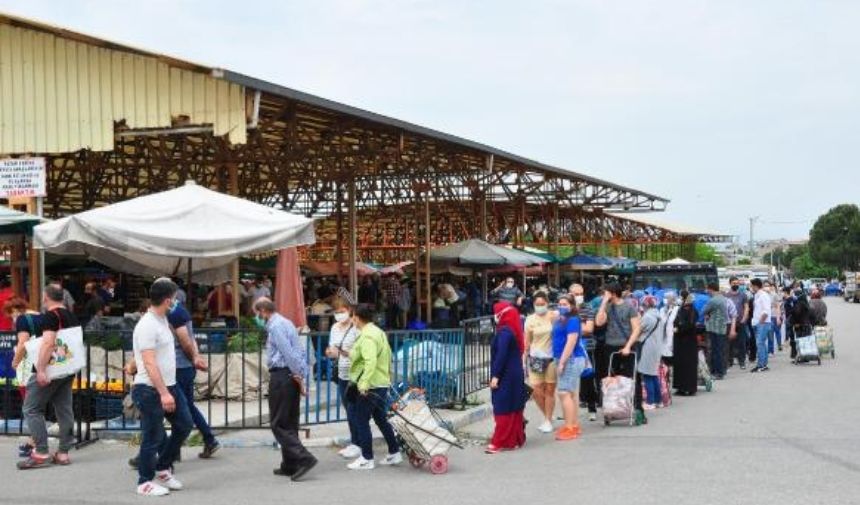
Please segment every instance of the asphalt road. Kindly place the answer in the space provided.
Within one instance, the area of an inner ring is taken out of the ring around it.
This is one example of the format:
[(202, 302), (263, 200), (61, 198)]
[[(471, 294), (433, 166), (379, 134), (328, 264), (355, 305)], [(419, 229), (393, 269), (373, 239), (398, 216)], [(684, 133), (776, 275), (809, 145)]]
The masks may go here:
[[(349, 473), (331, 449), (315, 450), (321, 462), (306, 482), (293, 483), (270, 474), (277, 461), (277, 453), (269, 449), (225, 449), (212, 461), (199, 461), (189, 451), (177, 474), (188, 488), (162, 500), (186, 504), (294, 503), (299, 504), (363, 503), (456, 504), (486, 503), (717, 504), (860, 504), (860, 395), (856, 392), (860, 379), (860, 306), (829, 299), (831, 324), (836, 328), (837, 360), (826, 359), (822, 365), (791, 366), (787, 351), (776, 355), (770, 373), (753, 375), (733, 369), (713, 393), (701, 393), (695, 398), (677, 398), (672, 408), (651, 413), (648, 426), (633, 428), (621, 426), (604, 428), (601, 423), (584, 423), (584, 436), (576, 442), (558, 443), (531, 431), (526, 449), (487, 457), (477, 445), (452, 452), (449, 474), (437, 477), (408, 467), (382, 468), (366, 473)], [(139, 503), (142, 499), (133, 494), (136, 475), (124, 462), (134, 451), (122, 443), (100, 443), (73, 453), (74, 466), (26, 472), (14, 470), (14, 440), (0, 438), (0, 503), (43, 504)], [(489, 422), (468, 428), (471, 433), (484, 436), (492, 428)]]

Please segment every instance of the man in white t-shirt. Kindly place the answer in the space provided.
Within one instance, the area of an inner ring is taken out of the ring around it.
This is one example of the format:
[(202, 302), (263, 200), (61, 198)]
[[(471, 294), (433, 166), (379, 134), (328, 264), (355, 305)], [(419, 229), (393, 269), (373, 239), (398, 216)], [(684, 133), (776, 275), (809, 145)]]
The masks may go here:
[(763, 284), (761, 280), (756, 278), (751, 281), (752, 290), (754, 294), (754, 308), (752, 321), (756, 334), (757, 360), (757, 366), (750, 371), (754, 373), (769, 371), (768, 362), (768, 341), (773, 330), (773, 326), (771, 321), (772, 315), (772, 297), (763, 288)]
[[(160, 278), (154, 282), (150, 289), (150, 307), (137, 324), (133, 333), (133, 349), (137, 370), (132, 391), (132, 398), (141, 415), (141, 441), (138, 466), (139, 475), (137, 493), (144, 496), (163, 496), (174, 490), (180, 490), (184, 486), (171, 474), (172, 463), (177, 460), (182, 446), (191, 431), (193, 423), (185, 397), (177, 387), (176, 374), (176, 360), (174, 338), (168, 322), (167, 315), (174, 302), (178, 288), (169, 278)], [(171, 436), (165, 441), (164, 418), (171, 422)]]

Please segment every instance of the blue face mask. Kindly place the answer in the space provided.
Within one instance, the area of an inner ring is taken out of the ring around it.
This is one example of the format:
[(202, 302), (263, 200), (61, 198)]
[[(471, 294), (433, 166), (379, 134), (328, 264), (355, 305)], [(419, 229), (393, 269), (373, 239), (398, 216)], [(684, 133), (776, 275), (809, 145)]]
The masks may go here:
[(180, 304), (178, 300), (174, 300), (171, 305), (169, 309), (169, 312), (173, 312), (178, 308)]
[(564, 306), (558, 306), (558, 311), (561, 316), (566, 316), (570, 314), (570, 307)]
[(259, 315), (256, 315), (254, 319), (256, 325), (260, 328), (265, 328), (266, 322), (266, 320)]

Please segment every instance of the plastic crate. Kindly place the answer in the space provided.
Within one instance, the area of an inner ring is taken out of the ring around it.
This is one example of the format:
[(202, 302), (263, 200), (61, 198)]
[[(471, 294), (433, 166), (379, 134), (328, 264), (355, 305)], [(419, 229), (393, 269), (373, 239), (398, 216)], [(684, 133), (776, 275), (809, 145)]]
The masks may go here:
[(222, 354), (226, 352), (227, 344), (227, 337), (226, 333), (199, 333), (195, 332), (195, 338), (198, 344), (198, 347), (201, 354)]
[(21, 419), (22, 417), (23, 396), (20, 389), (16, 386), (0, 386), (0, 419)]
[(14, 350), (0, 350), (0, 378), (6, 378), (10, 379), (16, 377), (16, 370), (11, 366), (14, 356)]
[(93, 416), (95, 420), (111, 419), (123, 416), (123, 397), (114, 395), (96, 394), (93, 399)]

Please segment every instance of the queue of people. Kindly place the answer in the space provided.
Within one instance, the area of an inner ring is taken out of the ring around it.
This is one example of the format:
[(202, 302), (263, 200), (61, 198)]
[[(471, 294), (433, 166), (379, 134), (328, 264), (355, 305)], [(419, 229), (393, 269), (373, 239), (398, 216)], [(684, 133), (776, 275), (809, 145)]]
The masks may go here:
[[(541, 434), (554, 434), (557, 441), (569, 441), (581, 436), (578, 407), (588, 407), (588, 421), (595, 421), (600, 398), (600, 383), (612, 373), (635, 377), (633, 405), (636, 425), (647, 424), (646, 411), (670, 406), (672, 387), (678, 396), (695, 396), (698, 390), (702, 365), (713, 379), (721, 381), (735, 364), (745, 371), (747, 359), (754, 362), (753, 374), (769, 371), (768, 357), (782, 348), (775, 327), (781, 327), (792, 346), (792, 360), (796, 355), (794, 328), (826, 325), (826, 307), (819, 292), (814, 290), (809, 300), (801, 288), (786, 288), (780, 298), (767, 283), (753, 279), (749, 294), (737, 278), (731, 278), (729, 290), (723, 293), (715, 283), (707, 286), (709, 297), (704, 305), (698, 303), (697, 295), (686, 291), (665, 293), (663, 300), (648, 294), (634, 300), (619, 284), (609, 284), (590, 302), (585, 302), (581, 285), (573, 283), (568, 294), (557, 296), (555, 310), (550, 309), (550, 295), (540, 290), (531, 296), (534, 311), (522, 323), (515, 298), (521, 296), (506, 284), (496, 289), (500, 299), (494, 306), (496, 332), (491, 345), (491, 383), (495, 430), (486, 452), (490, 454), (522, 448), (526, 439), (524, 411), (529, 399), (535, 402), (539, 416), (536, 431)], [(556, 404), (561, 405), (563, 423), (555, 423)], [(522, 382), (527, 382), (528, 393), (523, 393)]]
[[(716, 285), (707, 286), (711, 296), (699, 315), (693, 293), (669, 293), (661, 300), (649, 294), (634, 302), (618, 283), (604, 286), (602, 295), (586, 302), (583, 286), (574, 283), (566, 295), (555, 294), (555, 309), (550, 309), (550, 295), (539, 291), (532, 296), (534, 312), (523, 321), (518, 307), (521, 295), (506, 283), (497, 288), (498, 300), (493, 307), (496, 330), (490, 346), (490, 384), (495, 430), (485, 452), (493, 454), (522, 448), (526, 442), (525, 404), (533, 398), (541, 416), (537, 431), (564, 443), (582, 436), (579, 409), (587, 406), (589, 422), (597, 420), (601, 381), (614, 373), (634, 377), (633, 402), (636, 424), (647, 424), (646, 411), (669, 406), (666, 390), (670, 382), (677, 395), (694, 396), (698, 390), (700, 354), (706, 348), (710, 373), (719, 381), (735, 363), (744, 370), (747, 359), (757, 361), (752, 373), (768, 372), (768, 356), (780, 350), (773, 326), (782, 326), (796, 356), (794, 327), (826, 324), (826, 307), (817, 291), (808, 300), (805, 292), (786, 289), (778, 299), (772, 287), (754, 278), (749, 295), (733, 277), (729, 291), (722, 294)], [(207, 370), (193, 337), (190, 315), (181, 302), (177, 285), (167, 277), (154, 281), (149, 290), (149, 308), (136, 325), (133, 336), (134, 359), (126, 369), (134, 378), (131, 398), (140, 415), (142, 439), (139, 454), (129, 462), (138, 469), (137, 494), (161, 497), (184, 487), (172, 472), (185, 440), (196, 425), (205, 439), (201, 459), (209, 459), (221, 448), (205, 418), (194, 405), (193, 383), (196, 370)], [(331, 300), (335, 320), (325, 354), (337, 363), (338, 396), (346, 413), (351, 443), (340, 452), (350, 470), (363, 471), (376, 469), (370, 423), (374, 422), (386, 441), (387, 453), (378, 461), (382, 466), (402, 463), (399, 444), (387, 417), (392, 352), (385, 332), (376, 324), (373, 308), (336, 296)], [(59, 330), (81, 324), (64, 303), (64, 288), (51, 283), (44, 290), (45, 312), (30, 311), (23, 300), (14, 298), (5, 303), (3, 312), (13, 320), (19, 339), (12, 365), (30, 371), (23, 411), (32, 436), (21, 449), (20, 470), (71, 464), (68, 452), (73, 441), (72, 376), (50, 381), (45, 374), (47, 355), (27, 356), (24, 347), (30, 338), (42, 335), (49, 349)], [(294, 324), (278, 313), (271, 299), (261, 295), (252, 306), (257, 324), (266, 332), (265, 362), (270, 374), (268, 397), (272, 431), (281, 449), (281, 460), (273, 474), (299, 481), (317, 465), (317, 459), (304, 447), (298, 435), (300, 398), (307, 393), (308, 357)], [(47, 404), (52, 403), (60, 428), (59, 449), (49, 453), (45, 414)], [(556, 404), (561, 406), (562, 423), (556, 423)], [(774, 320), (774, 303), (780, 306), (779, 316)], [(164, 422), (171, 424), (169, 437)]]

